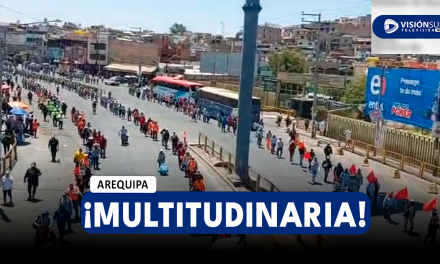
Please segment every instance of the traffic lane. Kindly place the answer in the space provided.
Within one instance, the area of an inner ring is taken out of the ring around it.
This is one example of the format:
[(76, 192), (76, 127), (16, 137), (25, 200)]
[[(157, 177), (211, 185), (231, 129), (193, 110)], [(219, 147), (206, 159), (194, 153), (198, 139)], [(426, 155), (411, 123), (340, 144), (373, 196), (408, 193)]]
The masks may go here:
[[(196, 123), (192, 122), (189, 117), (185, 116), (180, 112), (175, 112), (172, 108), (167, 108), (161, 105), (144, 100), (141, 100), (136, 97), (129, 95), (126, 86), (121, 86), (117, 87), (101, 85), (97, 86), (94, 86), (112, 92), (112, 96), (125, 105), (132, 108), (136, 107), (147, 116), (159, 121), (159, 125), (169, 127), (178, 128), (176, 131), (181, 137), (185, 131), (189, 142), (197, 142), (200, 131), (219, 144), (227, 151), (235, 155), (236, 145), (236, 137), (231, 133), (223, 133), (217, 125), (215, 119), (208, 124), (200, 121)], [(267, 150), (260, 149), (256, 144), (255, 134), (250, 132), (250, 159), (249, 164), (251, 168), (275, 184), (281, 191), (316, 191), (316, 189), (308, 183), (310, 176), (308, 172), (298, 167), (287, 164), (285, 159), (277, 159), (275, 155), (270, 154)], [(299, 160), (298, 156), (295, 160)]]
[[(250, 150), (250, 167), (272, 182), (283, 191), (332, 191), (333, 186), (328, 184), (318, 185), (310, 185), (309, 183), (311, 176), (307, 170), (301, 168), (297, 165), (293, 165), (286, 159), (278, 159), (267, 150), (257, 148), (255, 141), (254, 135), (252, 132), (250, 138), (251, 143)], [(173, 123), (183, 127), (191, 141), (197, 141), (194, 138), (198, 136), (197, 132), (200, 131), (216, 141), (225, 149), (234, 153), (235, 149), (236, 137), (230, 133), (222, 133), (214, 121), (211, 125), (199, 122), (195, 124), (181, 114), (177, 113), (158, 104), (140, 100), (128, 94), (127, 89), (120, 87), (107, 87), (117, 99), (128, 106), (135, 106), (154, 119), (157, 118), (161, 124)], [(372, 228), (366, 235), (353, 237), (351, 236), (327, 236), (332, 243), (338, 246), (347, 246), (352, 240), (355, 245), (368, 243), (379, 237), (381, 242), (374, 241), (386, 247), (397, 238), (410, 244), (417, 248), (425, 248), (424, 244), (402, 232), (401, 233), (402, 225), (390, 226), (383, 222), (383, 217), (380, 215), (373, 217)], [(286, 133), (274, 126), (269, 124), (268, 127), (279, 136), (287, 140)], [(420, 218), (416, 219), (416, 225), (424, 227), (426, 219), (423, 212)], [(401, 218), (401, 213), (399, 209), (393, 216)], [(323, 180), (323, 171), (319, 171), (319, 180)], [(299, 162), (298, 152), (294, 157), (294, 161)], [(317, 148), (317, 153), (319, 157), (323, 154)], [(288, 141), (286, 141), (286, 151)], [(310, 144), (309, 148), (314, 148)]]
[[(377, 176), (381, 185), (381, 192), (397, 191), (409, 186), (411, 198), (418, 202), (416, 206), (418, 211), (415, 220), (416, 229), (420, 236), (426, 235), (426, 223), (429, 213), (422, 211), (422, 203), (430, 200), (436, 198), (436, 195), (431, 195), (426, 192), (426, 184), (422, 186), (419, 182), (419, 179), (409, 182), (396, 181), (393, 177), (392, 172), (395, 169), (379, 164), (381, 167), (375, 167), (376, 161), (370, 161), (370, 165), (367, 167), (360, 166), (361, 162), (361, 157), (348, 152), (343, 156), (334, 155), (332, 159), (334, 163), (341, 162), (344, 167), (348, 167), (354, 164), (363, 172), (365, 178), (374, 167)], [(402, 232), (404, 220), (402, 214), (403, 204), (399, 204), (398, 210), (394, 210), (392, 217), (401, 224), (397, 225), (391, 225), (387, 224), (383, 217), (383, 213), (382, 209), (373, 214), (371, 229), (366, 234), (361, 237), (331, 236), (327, 236), (334, 245), (341, 246), (352, 241), (360, 244), (380, 238), (381, 243), (391, 243), (401, 245), (405, 245), (403, 243), (415, 244), (412, 246), (424, 249), (426, 246), (417, 238), (417, 234), (411, 236)], [(270, 122), (266, 122), (266, 128), (271, 130), (276, 133), (280, 134), (285, 141), (290, 140), (286, 132), (285, 134), (285, 128), (280, 128)], [(315, 151), (319, 161), (322, 162), (325, 157), (322, 147), (315, 147)], [(312, 146), (317, 142), (302, 134), (302, 139), (306, 142), (306, 146)], [(327, 187), (326, 189), (332, 189), (332, 185), (326, 184), (322, 186), (315, 186), (315, 188), (320, 189)], [(360, 192), (365, 192), (366, 180), (361, 188)], [(321, 176), (320, 180), (323, 180), (322, 170), (320, 171)], [(377, 205), (380, 209), (382, 199)], [(440, 243), (440, 236), (436, 239)], [(286, 159), (286, 165), (289, 163)]]
[[(107, 153), (109, 158), (102, 160), (101, 170), (95, 173), (98, 175), (150, 175), (157, 176), (157, 185), (159, 191), (189, 191), (188, 179), (184, 178), (184, 173), (179, 169), (177, 156), (173, 155), (170, 150), (165, 150), (167, 163), (170, 168), (170, 174), (167, 176), (159, 176), (157, 158), (160, 149), (164, 149), (160, 142), (156, 142), (149, 138), (139, 132), (139, 127), (134, 126), (133, 123), (115, 116), (106, 109), (99, 107), (96, 116), (92, 112), (92, 102), (89, 100), (85, 100), (74, 93), (61, 89), (60, 96), (69, 106), (69, 110), (73, 106), (80, 110), (85, 112), (87, 121), (91, 123), (92, 128), (95, 128), (106, 136), (108, 143)], [(220, 178), (215, 176), (210, 167), (200, 162), (200, 171), (205, 175), (205, 182), (207, 190), (212, 191), (229, 191), (230, 187)], [(130, 137), (129, 139), (130, 145), (125, 147), (121, 146), (120, 138), (118, 134), (123, 125), (128, 129)], [(50, 84), (45, 86), (50, 89), (55, 90), (54, 86)], [(73, 136), (79, 137), (76, 131), (70, 131)]]
[[(32, 247), (35, 232), (31, 227), (32, 222), (42, 210), (48, 210), (52, 215), (56, 208), (62, 193), (73, 180), (71, 172), (73, 168), (72, 160), (64, 162), (62, 158), (61, 164), (51, 163), (47, 147), (47, 143), (53, 133), (61, 140), (60, 157), (69, 158), (72, 154), (81, 144), (73, 124), (67, 123), (65, 129), (61, 130), (51, 127), (50, 123), (44, 123), (41, 128), (40, 135), (35, 144), (27, 146), (28, 150), (23, 153), (12, 175), (23, 175), (31, 162), (36, 162), (43, 173), (37, 193), (38, 202), (34, 203), (25, 201), (27, 197), (27, 185), (17, 180), (13, 194), (15, 203), (15, 208), (1, 208), (0, 233), (8, 236), (14, 239), (6, 241), (8, 246)], [(71, 244), (68, 249), (97, 248), (101, 247), (106, 248), (121, 248), (122, 244), (128, 249), (144, 248), (146, 246), (159, 249), (168, 248), (175, 248), (180, 249), (188, 247), (208, 248), (211, 243), (211, 238), (206, 236), (178, 235), (115, 235), (111, 234), (105, 235), (95, 235), (86, 233), (78, 223), (73, 225), (75, 233), (66, 237)], [(120, 170), (121, 175), (125, 175), (124, 167), (113, 161), (111, 157), (102, 164), (107, 165), (110, 172)], [(170, 191), (169, 180), (163, 184), (158, 177), (158, 189), (162, 191)], [(139, 175), (139, 171), (133, 166), (131, 175)], [(40, 114), (36, 111), (35, 116), (41, 120)], [(188, 187), (176, 190), (187, 191)], [(147, 168), (152, 166), (143, 161)], [(216, 184), (217, 191), (221, 191)], [(100, 176), (99, 172), (95, 175)]]

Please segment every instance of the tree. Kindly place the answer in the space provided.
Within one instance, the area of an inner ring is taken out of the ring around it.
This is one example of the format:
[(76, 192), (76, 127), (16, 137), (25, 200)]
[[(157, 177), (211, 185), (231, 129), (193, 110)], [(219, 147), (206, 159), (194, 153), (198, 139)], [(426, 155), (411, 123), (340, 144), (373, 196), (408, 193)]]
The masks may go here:
[(176, 23), (174, 23), (169, 29), (170, 34), (175, 35), (182, 35), (187, 32), (188, 32), (187, 28), (182, 24)]
[(342, 102), (349, 104), (361, 104), (365, 103), (365, 93), (366, 81), (366, 77), (365, 75), (358, 78), (354, 81), (347, 85), (347, 86), (341, 99)]
[(304, 56), (300, 52), (288, 49), (284, 49), (281, 51), (270, 54), (269, 59), (269, 64), (271, 68), (275, 75), (279, 72), (299, 73), (303, 73), (306, 60)]

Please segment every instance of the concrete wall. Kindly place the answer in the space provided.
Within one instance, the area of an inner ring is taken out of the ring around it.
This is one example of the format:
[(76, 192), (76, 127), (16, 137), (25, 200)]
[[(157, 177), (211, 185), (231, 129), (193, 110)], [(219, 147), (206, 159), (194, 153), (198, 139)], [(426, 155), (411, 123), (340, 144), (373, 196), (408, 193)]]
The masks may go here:
[(139, 63), (139, 56), (144, 64), (149, 64), (156, 63), (159, 55), (159, 45), (156, 43), (142, 43), (130, 41), (126, 41), (113, 39), (110, 39), (108, 43), (108, 53), (109, 63)]

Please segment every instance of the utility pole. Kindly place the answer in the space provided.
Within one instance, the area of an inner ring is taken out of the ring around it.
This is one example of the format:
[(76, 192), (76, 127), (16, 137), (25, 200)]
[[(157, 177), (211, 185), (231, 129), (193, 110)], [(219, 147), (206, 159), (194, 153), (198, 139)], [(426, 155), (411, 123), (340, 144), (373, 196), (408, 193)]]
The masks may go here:
[(140, 31), (139, 32), (139, 51), (138, 50), (139, 54), (138, 77), (138, 82), (139, 88), (142, 87), (142, 42), (142, 28), (140, 27), (132, 27), (132, 29)]
[(97, 75), (99, 76), (101, 68), (100, 70), (100, 63), (99, 65), (98, 60), (100, 57), (100, 49), (98, 49), (99, 43), (100, 34), (100, 30), (99, 27), (96, 33), (95, 51), (95, 55), (97, 55), (97, 57), (95, 61), (95, 65), (98, 70), (98, 71)]
[(302, 19), (302, 22), (318, 24), (318, 28), (314, 27), (307, 28), (309, 27), (302, 26), (302, 28), (309, 29), (317, 32), (316, 36), (317, 42), (315, 46), (315, 69), (313, 77), (313, 96), (312, 117), (312, 130), (311, 137), (316, 139), (316, 127), (317, 105), (317, 90), (319, 74), (319, 69), (321, 57), (320, 38), (321, 40), (321, 31), (320, 29), (324, 23), (322, 23), (321, 18), (322, 18), (321, 13), (317, 14), (307, 14), (302, 11), (302, 15), (305, 16), (318, 17), (317, 21), (309, 21)]
[(240, 84), (238, 108), (238, 118), (236, 146), (235, 173), (240, 177), (241, 183), (245, 185), (249, 184), (250, 179), (249, 174), (249, 148), (250, 142), (249, 137), (253, 121), (251, 117), (252, 100), (254, 81), (256, 57), (256, 46), (258, 30), (258, 23), (259, 13), (262, 9), (260, 4), (260, 0), (247, 0), (242, 8), (244, 12), (244, 19), (242, 59), (241, 64)]
[[(3, 36), (0, 42), (0, 85), (1, 83), (0, 92), (0, 102), (1, 107), (0, 112), (0, 133), (3, 129), (3, 69), (3, 65), (6, 55), (6, 35), (7, 30), (4, 30), (3, 32)], [(1, 145), (0, 147), (0, 153), (2, 152)]]

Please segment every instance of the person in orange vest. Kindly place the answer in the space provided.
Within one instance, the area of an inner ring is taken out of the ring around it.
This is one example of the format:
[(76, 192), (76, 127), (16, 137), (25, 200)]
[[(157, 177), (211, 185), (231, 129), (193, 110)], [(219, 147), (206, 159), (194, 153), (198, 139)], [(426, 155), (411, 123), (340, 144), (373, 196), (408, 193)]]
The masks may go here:
[(198, 167), (196, 160), (192, 157), (191, 157), (188, 163), (186, 171), (187, 171), (186, 176), (186, 177), (191, 178), (193, 174), (197, 171)]
[(37, 138), (37, 132), (39, 128), (40, 125), (37, 119), (36, 118), (32, 124), (32, 134), (34, 138)]
[(88, 154), (84, 154), (84, 158), (82, 162), (83, 166), (86, 168), (90, 166), (89, 154), (88, 156)]
[(157, 122), (154, 122), (152, 126), (152, 139), (155, 141), (159, 140), (158, 139), (159, 126)]
[(147, 121), (147, 128), (146, 135), (152, 135), (153, 123), (153, 121), (149, 118)]
[(266, 148), (269, 150), (271, 150), (271, 141), (272, 135), (271, 131), (268, 131), (267, 135), (266, 133)]
[(203, 176), (199, 173), (197, 173), (192, 177), (194, 178), (193, 181), (192, 191), (199, 191), (204, 192), (206, 191), (205, 186), (204, 180)]
[[(80, 218), (79, 211), (80, 202), (80, 198), (81, 194), (79, 188), (73, 184), (69, 184), (69, 186), (67, 189), (67, 195), (71, 198), (73, 205), (73, 210), (75, 214), (75, 218), (73, 219), (77, 222)], [(69, 231), (71, 231), (71, 225), (69, 225), (68, 228)]]

